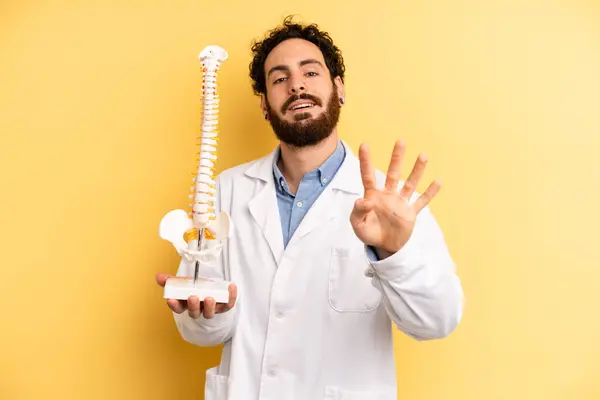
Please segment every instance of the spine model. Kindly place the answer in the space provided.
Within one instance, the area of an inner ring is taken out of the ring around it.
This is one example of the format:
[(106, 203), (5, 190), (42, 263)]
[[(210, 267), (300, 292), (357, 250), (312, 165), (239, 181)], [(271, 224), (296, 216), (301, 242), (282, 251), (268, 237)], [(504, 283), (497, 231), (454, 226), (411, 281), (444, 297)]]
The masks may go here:
[[(217, 158), (218, 126), (218, 115), (219, 101), (217, 77), (221, 62), (227, 59), (227, 54), (224, 49), (216, 46), (209, 46), (204, 49), (199, 56), (202, 66), (202, 89), (203, 113), (201, 133), (196, 144), (201, 148), (197, 154), (197, 171), (193, 180), (196, 184), (191, 187), (190, 197), (195, 201), (191, 205), (190, 215), (193, 221), (193, 228), (186, 231), (184, 239), (188, 244), (188, 250), (197, 251), (202, 249), (203, 239), (215, 239), (207, 228), (210, 222), (215, 220), (216, 185), (215, 178), (215, 165)], [(197, 283), (200, 260), (196, 260), (194, 278), (194, 283)]]
[(202, 231), (208, 226), (209, 222), (215, 219), (214, 207), (215, 201), (214, 193), (216, 189), (215, 176), (215, 164), (217, 159), (219, 99), (217, 77), (220, 65), (227, 57), (227, 53), (222, 49), (216, 46), (209, 46), (202, 51), (200, 58), (202, 65), (203, 82), (202, 87), (203, 113), (201, 133), (197, 143), (200, 147), (197, 160), (198, 164), (194, 180), (195, 184), (191, 189), (190, 198), (194, 198), (194, 203), (190, 205), (192, 209), (189, 215), (193, 217), (194, 227)]
[[(200, 263), (213, 260), (219, 257), (224, 240), (230, 237), (232, 226), (228, 213), (221, 212), (217, 215), (215, 211), (216, 203), (216, 171), (215, 166), (217, 159), (219, 104), (218, 83), (217, 78), (221, 63), (228, 58), (227, 52), (219, 46), (206, 46), (199, 55), (202, 69), (202, 113), (201, 130), (196, 144), (199, 148), (197, 154), (197, 165), (193, 174), (189, 197), (191, 201), (188, 212), (181, 210), (173, 210), (166, 214), (161, 221), (159, 229), (160, 237), (171, 242), (186, 261), (195, 261), (195, 267), (193, 285), (197, 284)], [(213, 242), (211, 246), (203, 246), (205, 241)]]

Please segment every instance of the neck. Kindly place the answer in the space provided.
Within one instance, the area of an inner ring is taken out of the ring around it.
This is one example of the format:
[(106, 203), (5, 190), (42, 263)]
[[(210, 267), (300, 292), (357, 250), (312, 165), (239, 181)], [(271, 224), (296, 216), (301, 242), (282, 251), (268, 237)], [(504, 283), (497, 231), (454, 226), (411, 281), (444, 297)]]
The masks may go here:
[(306, 173), (317, 168), (325, 162), (335, 151), (338, 141), (338, 137), (335, 129), (330, 136), (318, 144), (301, 148), (295, 148), (281, 142), (281, 156), (277, 163), (280, 170), (285, 178), (292, 193), (296, 193), (298, 187), (300, 182)]

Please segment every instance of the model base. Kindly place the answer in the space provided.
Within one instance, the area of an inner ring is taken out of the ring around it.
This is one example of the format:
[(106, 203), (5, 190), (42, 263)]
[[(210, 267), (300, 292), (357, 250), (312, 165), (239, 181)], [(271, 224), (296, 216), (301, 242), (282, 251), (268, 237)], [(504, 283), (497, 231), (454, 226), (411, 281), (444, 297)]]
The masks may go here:
[(229, 299), (229, 291), (228, 289), (230, 282), (224, 281), (216, 281), (199, 278), (195, 286), (194, 285), (192, 277), (169, 277), (165, 284), (163, 297), (166, 299), (171, 299), (186, 300), (193, 296), (197, 296), (202, 301), (207, 297), (211, 297), (218, 303), (228, 303)]

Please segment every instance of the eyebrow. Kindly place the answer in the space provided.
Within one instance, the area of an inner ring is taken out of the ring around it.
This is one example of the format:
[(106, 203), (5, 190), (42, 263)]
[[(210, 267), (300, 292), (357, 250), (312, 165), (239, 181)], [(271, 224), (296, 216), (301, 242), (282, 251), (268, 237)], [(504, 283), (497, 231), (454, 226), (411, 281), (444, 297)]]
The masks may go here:
[[(271, 68), (268, 73), (267, 76), (268, 78), (273, 72), (278, 71), (283, 71), (287, 72), (289, 71), (289, 67), (285, 65), (278, 65)], [(307, 59), (300, 61), (299, 66), (303, 66), (309, 64), (317, 64), (323, 67), (322, 63), (319, 61), (315, 59)]]

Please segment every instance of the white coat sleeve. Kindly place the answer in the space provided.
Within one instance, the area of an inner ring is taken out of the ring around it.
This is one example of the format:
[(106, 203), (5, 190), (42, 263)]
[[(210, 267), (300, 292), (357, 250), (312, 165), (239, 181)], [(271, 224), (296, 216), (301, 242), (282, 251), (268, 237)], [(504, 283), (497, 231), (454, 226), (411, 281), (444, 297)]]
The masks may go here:
[[(239, 294), (238, 300), (233, 308), (227, 312), (216, 314), (211, 318), (207, 320), (201, 313), (200, 317), (195, 319), (189, 316), (187, 310), (181, 314), (173, 313), (176, 325), (183, 339), (190, 343), (203, 347), (220, 345), (231, 339), (234, 333), (236, 324), (237, 304), (239, 301)], [(227, 245), (225, 245), (221, 255), (215, 263), (200, 265), (199, 272), (200, 277), (219, 280), (229, 280), (229, 276), (227, 266)], [(176, 276), (194, 276), (195, 265), (195, 261), (188, 261), (182, 258), (179, 265)], [(216, 200), (215, 209), (217, 213), (220, 211), (220, 179), (217, 177)]]
[(379, 260), (369, 260), (370, 266), (365, 274), (372, 278), (372, 283), (382, 294), (382, 300), (388, 314), (397, 327), (407, 335), (417, 340), (439, 339), (447, 336), (456, 328), (462, 317), (463, 307), (463, 290), (452, 259), (447, 248), (442, 232), (428, 206), (419, 213), (412, 236), (403, 248), (386, 258)]

